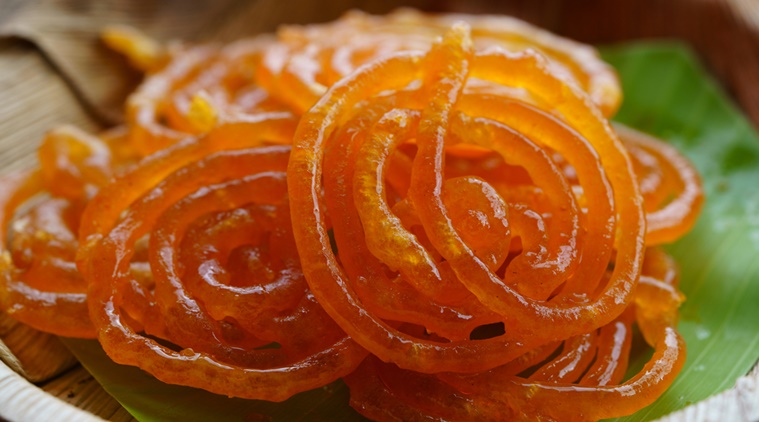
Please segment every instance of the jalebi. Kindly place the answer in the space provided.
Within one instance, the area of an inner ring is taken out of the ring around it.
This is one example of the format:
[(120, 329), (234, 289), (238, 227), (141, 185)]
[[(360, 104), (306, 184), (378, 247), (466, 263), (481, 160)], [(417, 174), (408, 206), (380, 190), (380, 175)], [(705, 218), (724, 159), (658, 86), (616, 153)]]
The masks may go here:
[[(676, 330), (678, 305), (682, 302), (675, 263), (657, 245), (677, 240), (693, 226), (703, 200), (698, 173), (672, 146), (607, 120), (619, 106), (622, 92), (613, 70), (592, 49), (508, 17), (425, 14), (405, 9), (381, 18), (353, 12), (333, 23), (282, 28), (275, 37), (262, 36), (224, 46), (160, 44), (128, 28), (111, 28), (103, 39), (147, 74), (144, 82), (126, 103), (126, 125), (95, 136), (67, 126), (49, 133), (39, 150), (40, 169), (1, 180), (0, 305), (5, 312), (36, 328), (64, 336), (96, 338), (114, 361), (142, 368), (165, 382), (197, 387), (228, 396), (278, 401), (343, 377), (351, 390), (351, 404), (363, 415), (376, 420), (598, 419), (630, 414), (654, 401), (671, 383), (684, 362), (685, 345)], [(654, 353), (648, 364), (635, 377), (625, 379), (635, 324)]]
[(281, 43), (269, 46), (258, 69), (260, 83), (275, 96), (303, 113), (331, 86), (363, 65), (398, 51), (427, 51), (432, 43), (457, 21), (466, 21), (471, 27), (472, 40), (478, 50), (497, 48), (509, 51), (537, 50), (549, 58), (551, 70), (580, 85), (607, 116), (615, 114), (621, 100), (621, 91), (616, 75), (610, 66), (603, 62), (593, 48), (553, 34), (520, 20), (504, 16), (482, 15), (478, 16), (449, 14), (439, 15), (425, 15), (411, 9), (400, 9), (385, 16), (373, 16), (357, 11), (348, 13), (341, 19), (332, 23), (303, 26), (283, 26), (278, 32)]

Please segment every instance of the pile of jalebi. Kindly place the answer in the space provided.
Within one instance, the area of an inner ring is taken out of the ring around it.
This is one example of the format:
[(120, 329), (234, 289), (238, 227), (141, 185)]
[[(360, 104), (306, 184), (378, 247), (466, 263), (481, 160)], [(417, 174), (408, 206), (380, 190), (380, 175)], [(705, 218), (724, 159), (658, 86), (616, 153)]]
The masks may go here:
[[(2, 245), (0, 304), (5, 312), (38, 329), (65, 336), (97, 338), (112, 360), (144, 369), (165, 382), (193, 386), (229, 396), (278, 401), (343, 377), (351, 390), (351, 404), (366, 417), (379, 420), (598, 419), (629, 414), (653, 402), (670, 385), (685, 360), (685, 347), (675, 328), (681, 297), (675, 263), (657, 245), (678, 239), (692, 227), (703, 199), (697, 173), (671, 146), (629, 129), (608, 124), (622, 97), (615, 74), (591, 49), (506, 17), (430, 16), (403, 10), (382, 18), (353, 13), (334, 23), (282, 29), (277, 37), (261, 37), (224, 46), (162, 46), (126, 28), (110, 30), (104, 40), (148, 73), (144, 82), (128, 100), (125, 125), (95, 137), (69, 127), (50, 132), (39, 149), (40, 168), (26, 175), (5, 177), (0, 199)], [(655, 353), (640, 373), (625, 381), (634, 324)]]

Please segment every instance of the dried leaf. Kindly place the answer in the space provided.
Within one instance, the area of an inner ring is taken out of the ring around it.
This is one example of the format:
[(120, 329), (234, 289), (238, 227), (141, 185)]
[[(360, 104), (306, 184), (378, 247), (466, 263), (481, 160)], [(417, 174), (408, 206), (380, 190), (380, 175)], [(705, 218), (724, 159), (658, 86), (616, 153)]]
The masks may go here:
[(87, 130), (93, 130), (97, 127), (86, 114), (58, 74), (49, 66), (34, 48), (28, 45), (10, 41), (0, 41), (0, 89), (2, 93), (0, 104), (0, 168), (3, 174), (29, 168), (35, 163), (36, 149), (44, 133), (56, 125), (68, 123), (77, 125)]

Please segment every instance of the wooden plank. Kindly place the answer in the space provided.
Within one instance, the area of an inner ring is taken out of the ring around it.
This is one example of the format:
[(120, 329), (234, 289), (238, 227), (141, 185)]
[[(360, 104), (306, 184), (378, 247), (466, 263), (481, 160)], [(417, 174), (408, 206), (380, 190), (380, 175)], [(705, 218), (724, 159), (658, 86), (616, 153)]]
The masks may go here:
[(110, 396), (90, 374), (82, 366), (78, 366), (43, 385), (42, 389), (49, 394), (101, 418), (114, 422), (131, 422), (136, 420), (114, 399)]

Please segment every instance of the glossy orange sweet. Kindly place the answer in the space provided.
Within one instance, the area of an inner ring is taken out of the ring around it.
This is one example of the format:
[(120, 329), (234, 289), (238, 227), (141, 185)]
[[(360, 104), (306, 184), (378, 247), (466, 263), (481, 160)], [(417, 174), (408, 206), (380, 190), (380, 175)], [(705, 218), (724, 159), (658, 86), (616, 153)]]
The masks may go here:
[[(95, 136), (68, 127), (51, 132), (40, 147), (40, 170), (2, 180), (0, 305), (7, 313), (37, 328), (65, 336), (96, 337), (113, 361), (140, 367), (165, 382), (193, 386), (229, 396), (277, 401), (344, 377), (351, 390), (351, 404), (365, 416), (380, 420), (598, 419), (628, 414), (654, 401), (671, 383), (684, 361), (685, 346), (675, 329), (680, 302), (675, 264), (657, 245), (676, 240), (693, 226), (703, 199), (697, 172), (670, 145), (605, 120), (617, 109), (622, 96), (615, 74), (591, 49), (509, 18), (454, 15), (427, 16), (406, 9), (381, 18), (352, 13), (334, 23), (281, 29), (276, 37), (260, 37), (223, 46), (161, 45), (127, 28), (111, 28), (103, 38), (148, 75), (127, 103), (126, 126)], [(624, 380), (635, 324), (654, 351), (651, 361), (634, 377)]]
[(549, 59), (551, 70), (572, 81), (584, 89), (607, 116), (613, 115), (621, 101), (621, 89), (615, 73), (612, 68), (601, 60), (593, 48), (553, 34), (520, 20), (505, 16), (487, 15), (459, 15), (455, 14), (427, 15), (411, 9), (400, 9), (384, 16), (373, 16), (357, 11), (350, 12), (335, 22), (302, 26), (284, 26), (277, 31), (282, 44), (268, 47), (259, 70), (261, 83), (277, 97), (303, 113), (331, 86), (363, 65), (398, 51), (427, 51), (435, 39), (458, 21), (465, 21), (470, 25), (472, 38), (475, 48), (481, 51), (497, 48), (515, 52), (534, 49)]
[[(673, 230), (687, 230), (699, 211), (699, 182), (680, 155), (666, 156), (660, 143), (645, 144), (677, 182), (654, 188), (670, 191), (641, 195), (635, 169), (641, 167), (584, 92), (556, 76), (543, 58), (532, 52), (476, 51), (467, 25), (456, 25), (426, 53), (408, 52), (385, 57), (335, 83), (301, 119), (296, 133), (288, 174), (294, 231), (307, 281), (322, 306), (349, 335), (374, 355), (346, 380), (354, 393), (352, 404), (368, 417), (382, 420), (438, 418), (499, 420), (542, 416), (560, 419), (593, 419), (627, 414), (652, 402), (672, 380), (684, 361), (684, 346), (671, 319), (680, 301), (676, 291), (642, 273), (646, 244), (656, 244), (661, 228), (646, 232), (646, 216)], [(615, 388), (626, 370), (632, 323), (636, 320), (656, 351), (651, 364), (638, 376)], [(503, 332), (473, 340), (473, 326), (503, 324)], [(524, 89), (528, 95), (508, 96), (499, 86)], [(640, 137), (624, 132), (625, 143), (643, 146)], [(633, 306), (639, 315), (650, 308), (664, 313), (635, 319)], [(543, 365), (526, 379), (519, 377), (528, 366)], [(466, 89), (471, 78), (479, 84), (476, 93)], [(478, 169), (483, 161), (503, 172)], [(586, 409), (603, 399), (604, 411)], [(642, 391), (632, 398), (620, 398), (629, 390)], [(568, 397), (567, 407), (549, 405)], [(513, 369), (521, 359), (531, 365)], [(338, 252), (328, 247), (333, 236)], [(668, 204), (661, 197), (678, 196)], [(691, 211), (680, 215), (670, 209)], [(558, 355), (545, 361), (559, 347)]]

